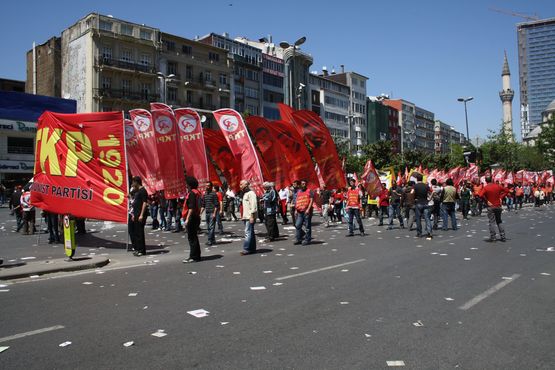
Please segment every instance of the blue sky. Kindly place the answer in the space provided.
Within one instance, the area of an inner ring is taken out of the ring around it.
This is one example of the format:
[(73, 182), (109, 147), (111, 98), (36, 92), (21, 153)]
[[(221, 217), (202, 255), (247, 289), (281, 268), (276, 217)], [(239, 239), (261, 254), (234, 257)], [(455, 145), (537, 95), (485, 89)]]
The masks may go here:
[(338, 70), (343, 63), (346, 70), (355, 71), (369, 77), (367, 91), (368, 95), (391, 94), (393, 98), (403, 98), (435, 113), (436, 117), (454, 126), (461, 132), (465, 132), (464, 107), (455, 100), (461, 96), (474, 96), (468, 107), (470, 136), (488, 136), (488, 129), (499, 129), (502, 113), (498, 92), (501, 88), (501, 71), (503, 60), (503, 50), (507, 50), (512, 76), (512, 87), (516, 92), (513, 104), (513, 118), (515, 133), (519, 136), (518, 60), (516, 34), (516, 25), (524, 19), (491, 11), (491, 7), (529, 14), (536, 14), (542, 18), (555, 17), (555, 0), (425, 1), (404, 0), (394, 1), (303, 1), (282, 0), (273, 2), (250, 0), (159, 1), (83, 1), (43, 1), (3, 2), (1, 6), (3, 17), (0, 27), (3, 38), (4, 50), (0, 63), (0, 77), (25, 80), (25, 52), (31, 48), (33, 42), (42, 43), (90, 12), (97, 12), (158, 28), (167, 32), (190, 38), (212, 32), (220, 33), (227, 32), (232, 36), (243, 36), (255, 39), (272, 34), (275, 43), (284, 40), (292, 42), (302, 35), (308, 38), (302, 49), (315, 57), (311, 70), (319, 70), (324, 66)]

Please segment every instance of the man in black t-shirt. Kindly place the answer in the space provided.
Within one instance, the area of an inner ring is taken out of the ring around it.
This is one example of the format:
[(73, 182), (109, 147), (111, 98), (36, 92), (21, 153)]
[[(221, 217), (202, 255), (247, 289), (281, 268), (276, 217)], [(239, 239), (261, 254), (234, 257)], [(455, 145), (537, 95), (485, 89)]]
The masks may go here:
[(138, 175), (132, 178), (132, 186), (135, 191), (134, 193), (133, 200), (131, 205), (132, 209), (130, 223), (130, 234), (135, 256), (141, 256), (146, 254), (145, 236), (144, 231), (147, 216), (148, 216), (147, 208), (148, 204), (147, 202), (148, 196), (146, 189), (142, 185), (142, 180)]
[(183, 263), (197, 262), (201, 261), (201, 250), (198, 235), (198, 230), (200, 225), (201, 217), (200, 219), (202, 196), (198, 189), (198, 180), (191, 176), (187, 176), (186, 180), (188, 191), (184, 206), (183, 216), (185, 223), (190, 250), (189, 258), (184, 260)]
[(430, 192), (428, 185), (422, 182), (423, 176), (420, 174), (415, 174), (417, 182), (414, 186), (413, 192), (415, 200), (415, 209), (417, 232), (417, 236), (420, 237), (422, 236), (422, 229), (421, 218), (423, 214), (426, 224), (427, 237), (430, 239), (432, 238), (432, 226), (430, 216), (430, 211), (429, 200), (428, 196)]

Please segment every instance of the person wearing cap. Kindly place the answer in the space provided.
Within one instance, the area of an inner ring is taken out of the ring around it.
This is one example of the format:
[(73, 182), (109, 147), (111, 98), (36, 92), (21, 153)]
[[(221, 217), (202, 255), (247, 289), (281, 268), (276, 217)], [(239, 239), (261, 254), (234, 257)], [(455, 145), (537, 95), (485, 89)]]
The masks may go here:
[(274, 183), (270, 182), (264, 182), (263, 185), (265, 192), (262, 197), (264, 214), (265, 215), (264, 220), (267, 232), (267, 241), (273, 241), (279, 237), (279, 230), (277, 224), (277, 219), (278, 197), (276, 190), (274, 188)]
[(348, 181), (350, 186), (346, 194), (346, 208), (348, 216), (348, 232), (347, 236), (349, 237), (354, 235), (354, 226), (353, 224), (355, 216), (359, 227), (360, 235), (363, 236), (365, 235), (364, 229), (361, 218), (360, 213), (362, 194), (360, 190), (356, 186), (356, 181), (352, 178)]

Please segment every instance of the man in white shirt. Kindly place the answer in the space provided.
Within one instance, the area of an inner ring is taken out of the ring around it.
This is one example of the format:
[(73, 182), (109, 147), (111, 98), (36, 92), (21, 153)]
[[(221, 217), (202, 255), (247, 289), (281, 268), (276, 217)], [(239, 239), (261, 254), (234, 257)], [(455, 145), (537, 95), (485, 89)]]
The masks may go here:
[(285, 188), (280, 189), (278, 193), (279, 197), (279, 210), (282, 220), (282, 224), (285, 225), (288, 223), (287, 211), (288, 209), (288, 203), (290, 195), (289, 188), (285, 187)]
[(240, 187), (243, 193), (242, 203), (243, 207), (242, 214), (242, 218), (245, 224), (245, 240), (243, 246), (243, 251), (240, 251), (241, 255), (246, 255), (256, 253), (256, 238), (254, 228), (255, 221), (258, 213), (258, 202), (256, 194), (249, 187), (249, 182), (246, 180), (241, 180)]

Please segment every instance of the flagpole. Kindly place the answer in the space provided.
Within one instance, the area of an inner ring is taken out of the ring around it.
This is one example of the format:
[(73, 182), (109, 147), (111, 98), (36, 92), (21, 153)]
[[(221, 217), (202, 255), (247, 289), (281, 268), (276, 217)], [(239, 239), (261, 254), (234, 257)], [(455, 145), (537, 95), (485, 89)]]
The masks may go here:
[(128, 194), (127, 198), (126, 207), (127, 223), (126, 221), (127, 226), (127, 230), (126, 235), (127, 235), (126, 242), (126, 250), (128, 253), (129, 249), (129, 176), (128, 161), (127, 146), (127, 142), (125, 139), (125, 120), (124, 111), (122, 111), (122, 118), (124, 137), (124, 152), (126, 168), (125, 167), (126, 186), (126, 190)]

